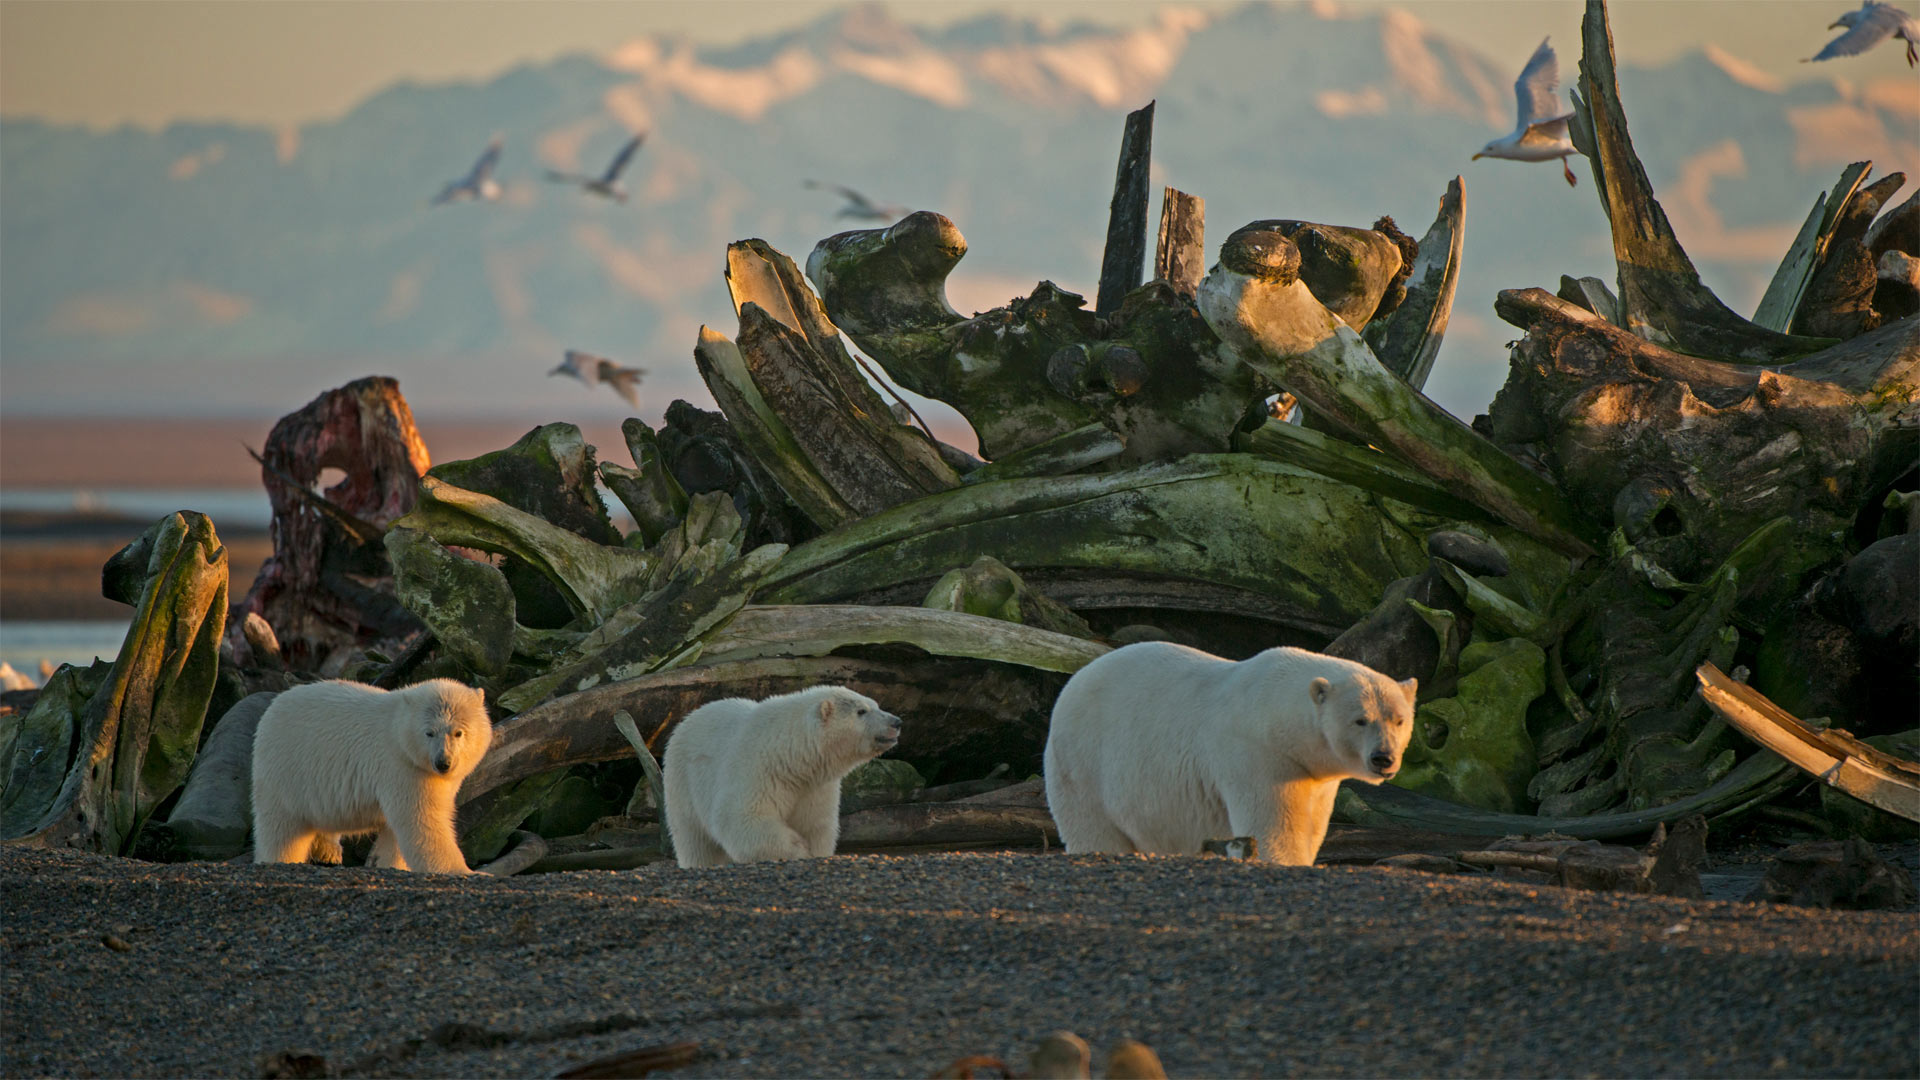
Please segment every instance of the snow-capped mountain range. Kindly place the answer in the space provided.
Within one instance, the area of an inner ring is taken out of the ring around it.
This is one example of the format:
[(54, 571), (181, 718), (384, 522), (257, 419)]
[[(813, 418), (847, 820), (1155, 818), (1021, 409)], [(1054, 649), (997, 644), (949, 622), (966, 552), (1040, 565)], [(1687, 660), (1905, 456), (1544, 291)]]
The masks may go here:
[[(836, 221), (837, 197), (801, 186), (807, 178), (850, 185), (881, 201), (938, 210), (955, 219), (972, 246), (949, 291), (963, 313), (998, 305), (1046, 277), (1092, 296), (1124, 112), (1157, 98), (1154, 179), (1206, 198), (1209, 248), (1246, 220), (1278, 216), (1363, 225), (1386, 213), (1418, 237), (1451, 176), (1465, 175), (1468, 228), (1459, 303), (1428, 392), (1463, 417), (1481, 409), (1504, 376), (1507, 332), (1490, 311), (1498, 288), (1556, 284), (1561, 273), (1612, 275), (1605, 223), (1582, 165), (1580, 189), (1568, 190), (1557, 168), (1468, 158), (1513, 123), (1512, 79), (1524, 57), (1486, 57), (1398, 11), (1356, 17), (1324, 5), (1257, 6), (1210, 14), (1170, 7), (1142, 28), (1057, 26), (997, 15), (930, 31), (907, 27), (876, 7), (856, 7), (791, 32), (721, 49), (658, 37), (512, 70), (483, 83), (391, 86), (335, 121), (282, 130), (212, 123), (98, 133), (26, 120), (0, 122), (0, 390), (5, 412), (282, 412), (357, 374), (387, 372), (442, 413), (538, 412), (550, 420), (625, 411), (622, 402), (543, 375), (569, 346), (649, 369), (641, 414), (654, 421), (674, 396), (706, 401), (689, 356), (700, 322), (734, 330), (721, 276), (725, 243), (759, 235), (802, 262), (820, 237), (865, 223)], [(1738, 59), (1712, 49), (1621, 76), (1634, 139), (1677, 230), (1709, 281), (1736, 309), (1749, 310), (1815, 196), (1853, 159), (1920, 175), (1920, 89), (1890, 50), (1874, 81), (1779, 86)], [(546, 169), (597, 172), (633, 131), (650, 134), (624, 179), (634, 195), (622, 206), (543, 179)], [(505, 137), (499, 201), (428, 208), (428, 198), (466, 171), (494, 133)], [(1559, 40), (1563, 86), (1574, 77), (1580, 43)]]

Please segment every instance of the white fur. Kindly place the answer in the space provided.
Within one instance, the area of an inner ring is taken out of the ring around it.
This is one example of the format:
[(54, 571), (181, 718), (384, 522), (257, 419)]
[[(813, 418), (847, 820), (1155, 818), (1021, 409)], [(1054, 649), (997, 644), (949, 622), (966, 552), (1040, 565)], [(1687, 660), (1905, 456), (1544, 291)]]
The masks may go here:
[(1271, 649), (1237, 663), (1180, 645), (1147, 641), (1102, 656), (1072, 676), (1054, 706), (1043, 764), (1049, 807), (1068, 852), (1197, 853), (1206, 839), (1253, 836), (1263, 860), (1291, 865), (1311, 865), (1326, 834), (1338, 783), (1349, 776), (1377, 784), (1397, 770), (1412, 727), (1415, 680), (1399, 682), (1357, 663), (1293, 648)]
[(377, 866), (452, 874), (471, 873), (458, 847), (454, 825), (455, 795), (490, 747), (492, 732), (481, 692), (449, 679), (436, 679), (391, 692), (360, 683), (335, 681), (299, 686), (277, 695), (259, 722), (253, 749), (252, 788), (255, 863), (339, 860), (339, 836), (377, 831), (372, 860)]
[(851, 769), (891, 748), (899, 738), (900, 720), (864, 696), (842, 687), (820, 686), (763, 700), (727, 699), (708, 703), (684, 718), (669, 738), (663, 758), (666, 821), (679, 866), (691, 867), (833, 855), (838, 840), (841, 780)]

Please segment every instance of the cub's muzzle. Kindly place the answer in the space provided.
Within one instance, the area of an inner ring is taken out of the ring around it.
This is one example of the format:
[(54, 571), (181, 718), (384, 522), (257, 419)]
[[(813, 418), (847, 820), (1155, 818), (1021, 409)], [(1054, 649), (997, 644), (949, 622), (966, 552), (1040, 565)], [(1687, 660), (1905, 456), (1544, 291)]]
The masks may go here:
[(1383, 778), (1390, 778), (1397, 772), (1398, 762), (1394, 756), (1386, 753), (1374, 753), (1368, 761), (1372, 769)]
[(453, 765), (451, 759), (444, 757), (437, 757), (434, 761), (434, 766), (439, 773), (444, 774), (450, 772)]

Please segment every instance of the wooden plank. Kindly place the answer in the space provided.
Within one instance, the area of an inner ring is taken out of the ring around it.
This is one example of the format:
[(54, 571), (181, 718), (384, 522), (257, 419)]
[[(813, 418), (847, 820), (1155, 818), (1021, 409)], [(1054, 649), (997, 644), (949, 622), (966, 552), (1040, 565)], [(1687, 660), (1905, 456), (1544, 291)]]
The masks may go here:
[(1458, 175), (1449, 184), (1440, 201), (1436, 218), (1419, 243), (1419, 250), (1406, 282), (1407, 296), (1400, 306), (1383, 319), (1369, 324), (1362, 335), (1384, 367), (1408, 382), (1416, 390), (1421, 390), (1430, 373), (1448, 325), (1459, 274), (1464, 236), (1464, 184)]
[(1148, 187), (1154, 101), (1127, 116), (1111, 204), (1109, 221), (1095, 308), (1097, 314), (1106, 315), (1118, 310), (1125, 295), (1141, 284), (1145, 266)]
[(1163, 189), (1163, 200), (1155, 258), (1155, 278), (1166, 282), (1180, 295), (1192, 300), (1206, 271), (1204, 241), (1204, 199), (1180, 191), (1169, 186)]
[(1574, 117), (1568, 128), (1577, 148), (1591, 160), (1603, 206), (1609, 217), (1619, 280), (1622, 324), (1636, 335), (1676, 351), (1711, 358), (1762, 363), (1784, 362), (1832, 344), (1834, 340), (1786, 335), (1749, 322), (1728, 308), (1702, 281), (1675, 234), (1634, 149), (1618, 93), (1613, 46), (1604, 0), (1588, 0), (1583, 25), (1583, 45)]
[(1793, 240), (1764, 293), (1753, 317), (1754, 324), (1780, 332), (1785, 332), (1817, 262), (1815, 252), (1827, 203), (1827, 195), (1823, 192), (1817, 197), (1807, 218)]
[(1710, 662), (1696, 669), (1701, 696), (1714, 711), (1748, 737), (1798, 767), (1855, 798), (1910, 820), (1920, 821), (1920, 766), (1884, 754), (1842, 732), (1816, 731), (1750, 687), (1735, 681)]

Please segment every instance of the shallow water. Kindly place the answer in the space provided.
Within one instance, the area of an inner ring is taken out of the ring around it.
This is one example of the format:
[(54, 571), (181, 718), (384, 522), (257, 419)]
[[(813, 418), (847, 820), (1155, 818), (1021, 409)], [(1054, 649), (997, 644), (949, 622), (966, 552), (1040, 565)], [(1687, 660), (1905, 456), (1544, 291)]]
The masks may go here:
[(57, 666), (63, 663), (87, 665), (95, 658), (110, 660), (115, 659), (131, 621), (0, 621), (0, 659), (36, 682), (40, 682), (39, 663), (44, 658)]
[(207, 515), (216, 525), (266, 527), (271, 519), (271, 505), (264, 490), (256, 489), (26, 489), (0, 490), (0, 511), (99, 513), (117, 515), (139, 520), (154, 520), (178, 510), (193, 510)]

